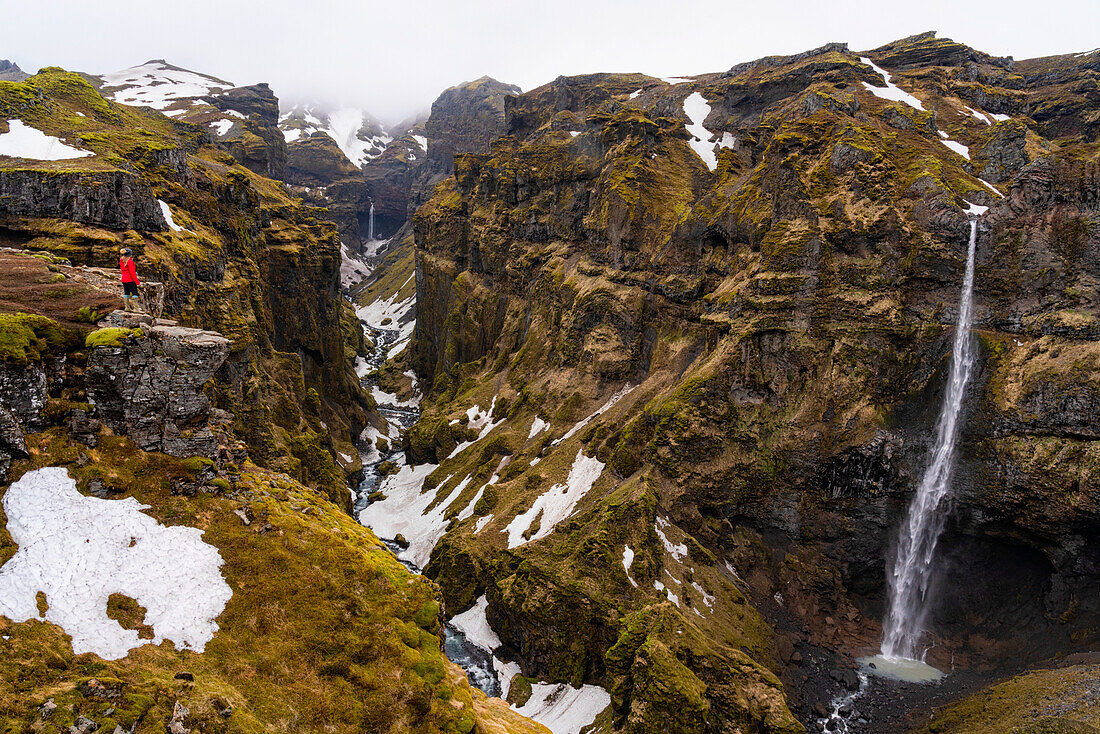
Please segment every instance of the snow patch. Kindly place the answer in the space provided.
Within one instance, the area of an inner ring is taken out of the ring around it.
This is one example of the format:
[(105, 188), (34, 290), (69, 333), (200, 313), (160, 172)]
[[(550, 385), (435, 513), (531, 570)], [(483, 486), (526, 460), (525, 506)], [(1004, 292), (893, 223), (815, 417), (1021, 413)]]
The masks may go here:
[[(463, 521), (473, 516), (476, 506), (489, 486), (496, 484), (500, 479), (500, 473), (511, 461), (511, 456), (503, 456), (497, 467), (488, 481), (478, 489), (467, 505), (457, 516), (457, 520)], [(468, 482), (469, 476), (466, 481)]]
[(340, 278), (342, 287), (349, 289), (360, 283), (372, 273), (372, 269), (345, 243), (341, 243), (341, 259)]
[(978, 178), (978, 181), (984, 185), (999, 197), (1004, 198), (1003, 194), (991, 184), (983, 179)]
[(975, 204), (968, 201), (964, 200), (968, 206), (966, 210), (967, 214), (973, 216), (977, 216), (979, 217), (983, 215), (988, 211), (988, 207)]
[[(145, 64), (116, 72), (102, 75), (104, 93), (116, 102), (149, 107), (161, 111), (176, 102), (217, 94), (232, 88), (233, 84), (213, 77), (181, 69), (175, 69), (160, 61), (152, 61)], [(181, 114), (187, 110), (172, 110), (176, 114)]]
[(283, 130), (284, 139), (287, 144), (298, 140), (303, 135), (303, 131), (297, 127), (293, 129)]
[(373, 426), (369, 425), (361, 432), (359, 439), (359, 446), (367, 446), (366, 451), (360, 450), (361, 460), (364, 465), (372, 464), (381, 460), (381, 454), (377, 447), (377, 439), (382, 438), (388, 440), (388, 436)]
[(216, 135), (220, 137), (224, 137), (235, 124), (232, 120), (226, 119), (219, 119), (209, 123), (209, 127), (212, 128)]
[(185, 231), (190, 232), (181, 226), (177, 225), (174, 220), (170, 207), (165, 201), (158, 199), (157, 200), (165, 220), (171, 231), (181, 232)]
[(467, 426), (472, 429), (480, 431), (478, 435), (473, 441), (465, 441), (457, 445), (455, 449), (446, 457), (449, 459), (454, 457), (483, 438), (504, 421), (505, 417), (495, 422), (490, 422), (498, 396), (494, 396), (490, 406), (487, 411), (481, 411), (479, 406), (475, 405), (468, 409), (466, 413), (468, 420)]
[(944, 145), (968, 160), (970, 159), (968, 147), (956, 141), (947, 139), (941, 139), (940, 142)]
[(628, 579), (632, 586), (636, 588), (639, 586), (630, 573), (630, 569), (635, 555), (633, 550), (628, 546), (624, 546), (622, 559), (622, 563)]
[(681, 562), (687, 555), (688, 551), (686, 544), (673, 544), (667, 537), (661, 528), (665, 527), (669, 527), (670, 523), (663, 518), (657, 516), (654, 528), (665, 549), (677, 562)]
[(428, 139), (424, 136), (414, 134), (412, 137), (417, 143), (426, 154), (428, 150)]
[(51, 136), (33, 127), (28, 126), (18, 119), (8, 120), (9, 131), (0, 135), (0, 156), (6, 156), (45, 161), (65, 160), (94, 156), (93, 152), (66, 145), (59, 138)]
[(872, 85), (867, 82), (862, 82), (863, 86), (874, 95), (887, 100), (902, 102), (920, 111), (925, 111), (921, 101), (893, 84), (887, 71), (876, 65), (868, 58), (861, 56), (860, 61), (870, 67), (881, 76), (886, 85), (886, 89)]
[[(375, 329), (397, 329), (398, 333), (395, 340), (396, 346), (391, 348), (390, 355), (406, 346), (401, 342), (407, 342), (411, 337), (415, 328), (414, 310), (415, 306), (415, 293), (404, 300), (397, 300), (400, 289), (387, 298), (380, 298), (367, 305), (356, 309), (357, 317), (369, 326)], [(381, 323), (389, 318), (386, 324)]]
[(565, 434), (551, 443), (552, 446), (557, 446), (570, 438), (585, 427), (594, 419), (611, 408), (636, 387), (628, 383), (608, 399), (603, 406), (581, 421), (576, 424)]
[(705, 98), (698, 92), (694, 92), (684, 100), (683, 107), (685, 113), (691, 121), (690, 125), (686, 126), (687, 131), (692, 135), (692, 139), (688, 141), (690, 146), (704, 162), (711, 171), (717, 170), (717, 159), (714, 151), (713, 134), (703, 124), (706, 118), (711, 113), (711, 107)]
[(335, 142), (348, 159), (356, 166), (361, 166), (378, 155), (372, 151), (376, 149), (383, 149), (393, 138), (387, 135), (370, 137), (364, 140), (360, 136), (360, 130), (368, 121), (362, 111), (357, 109), (342, 109), (328, 114), (328, 126), (324, 130)]
[[(537, 498), (529, 510), (515, 517), (502, 532), (508, 533), (508, 548), (515, 548), (528, 542), (540, 539), (549, 535), (557, 524), (571, 515), (580, 501), (585, 496), (602, 473), (605, 464), (594, 458), (584, 456), (583, 450), (578, 450), (566, 482), (556, 484)], [(541, 519), (538, 531), (528, 539), (524, 539), (523, 535), (541, 513)]]
[(585, 685), (580, 688), (574, 688), (568, 684), (550, 684), (538, 683), (532, 685), (532, 695), (524, 706), (514, 709), (519, 713), (536, 721), (550, 729), (553, 734), (579, 734), (580, 730), (593, 722), (598, 714), (610, 705), (611, 699), (610, 694), (601, 687), (593, 685)]
[(659, 592), (666, 594), (669, 599), (679, 608), (680, 604), (678, 596), (670, 591), (663, 583), (658, 580), (654, 580), (653, 584), (655, 589)]
[(426, 478), (439, 466), (434, 464), (407, 466), (402, 454), (395, 463), (401, 463), (400, 471), (387, 477), (378, 488), (387, 498), (370, 504), (359, 513), (359, 522), (373, 530), (378, 536), (391, 539), (400, 533), (409, 542), (408, 547), (397, 554), (400, 559), (408, 561), (421, 568), (426, 564), (435, 545), (444, 534), (448, 521), (444, 516), (445, 509), (459, 496), (454, 491), (432, 510), (427, 510), (435, 499), (440, 488), (421, 493)]
[(477, 599), (472, 607), (463, 613), (456, 615), (450, 620), (451, 624), (463, 634), (467, 640), (487, 652), (491, 653), (501, 646), (502, 642), (489, 625), (486, 618), (487, 598), (484, 594)]
[(703, 597), (704, 603), (709, 609), (713, 609), (715, 600), (715, 596), (706, 592), (702, 586), (693, 580), (690, 585)]
[(960, 111), (961, 114), (969, 113), (969, 115), (982, 122), (988, 125), (992, 124), (990, 118), (984, 113), (967, 106), (963, 108), (967, 111), (964, 113)]
[(405, 401), (399, 400), (395, 394), (386, 392), (382, 390), (375, 384), (371, 389), (372, 396), (378, 405), (394, 407), (417, 407), (419, 404), (419, 398), (415, 396)]
[(534, 438), (539, 433), (549, 429), (550, 425), (547, 421), (542, 420), (537, 414), (529, 431), (528, 440)]
[[(167, 640), (200, 653), (219, 627), (215, 621), (234, 593), (219, 572), (223, 562), (218, 549), (202, 541), (200, 529), (180, 526), (166, 527), (140, 511), (149, 508), (135, 499), (105, 500), (81, 495), (65, 468), (52, 467), (29, 472), (11, 486), (3, 498), (8, 530), (19, 551), (0, 569), (0, 613), (17, 623), (39, 618), (35, 594), (42, 590), (48, 603), (45, 619), (63, 628), (71, 636), (74, 654), (91, 652), (109, 661), (125, 657), (130, 649)], [(145, 640), (107, 616), (108, 597), (115, 592), (129, 596), (146, 609), (145, 622), (153, 628), (154, 639)]]
[(642, 88), (637, 90), (629, 94), (628, 99), (632, 100), (638, 97), (643, 92)]
[(989, 113), (990, 115), (995, 121), (1000, 122), (1006, 121), (1010, 119), (1009, 115), (1001, 113)]

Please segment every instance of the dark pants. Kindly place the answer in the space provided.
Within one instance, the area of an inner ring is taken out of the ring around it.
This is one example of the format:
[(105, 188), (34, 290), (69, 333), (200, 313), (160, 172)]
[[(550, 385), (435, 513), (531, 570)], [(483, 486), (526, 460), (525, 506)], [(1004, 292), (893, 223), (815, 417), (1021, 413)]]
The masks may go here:
[(138, 287), (136, 283), (132, 282), (122, 282), (123, 288), (124, 296), (138, 296)]

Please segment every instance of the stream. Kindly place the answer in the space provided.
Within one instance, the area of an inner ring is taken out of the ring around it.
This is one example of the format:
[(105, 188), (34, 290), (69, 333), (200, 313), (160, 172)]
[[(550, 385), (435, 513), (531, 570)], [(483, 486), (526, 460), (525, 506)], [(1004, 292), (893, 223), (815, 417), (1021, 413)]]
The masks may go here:
[[(383, 461), (404, 464), (404, 456), (400, 448), (400, 435), (419, 419), (419, 396), (403, 403), (395, 395), (382, 391), (375, 373), (386, 361), (401, 337), (401, 329), (375, 326), (360, 318), (364, 333), (374, 344), (374, 350), (356, 366), (363, 388), (370, 391), (378, 403), (378, 413), (387, 422), (386, 448), (380, 450), (375, 442), (378, 434), (369, 428), (364, 431), (358, 446), (363, 464), (363, 479), (353, 493), (353, 512), (356, 519), (371, 503), (370, 496), (379, 489), (384, 476), (377, 470)], [(470, 641), (450, 621), (444, 624), (444, 651), (448, 658), (464, 670), (470, 683), (491, 697), (499, 697), (503, 690), (496, 672), (492, 655)], [(400, 557), (403, 547), (394, 540), (382, 538), (386, 545), (410, 571), (419, 575), (422, 570), (414, 564)]]

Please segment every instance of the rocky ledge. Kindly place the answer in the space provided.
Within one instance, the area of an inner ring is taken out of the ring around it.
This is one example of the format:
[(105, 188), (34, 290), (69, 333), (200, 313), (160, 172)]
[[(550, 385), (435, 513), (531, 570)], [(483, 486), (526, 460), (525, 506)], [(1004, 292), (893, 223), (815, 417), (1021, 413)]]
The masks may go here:
[(176, 321), (114, 311), (102, 324), (104, 329), (89, 336), (88, 345), (99, 344), (89, 352), (86, 384), (89, 400), (95, 407), (95, 415), (117, 433), (128, 433), (140, 448), (180, 457), (200, 455), (215, 459), (218, 445), (209, 427), (210, 404), (202, 389), (229, 355), (230, 341), (216, 332), (178, 326)]

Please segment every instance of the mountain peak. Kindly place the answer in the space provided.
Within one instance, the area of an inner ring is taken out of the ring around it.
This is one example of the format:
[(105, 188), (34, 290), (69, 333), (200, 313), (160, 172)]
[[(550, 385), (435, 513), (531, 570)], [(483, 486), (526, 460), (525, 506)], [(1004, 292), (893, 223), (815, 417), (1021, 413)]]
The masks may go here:
[(0, 80), (7, 81), (22, 81), (30, 76), (19, 67), (16, 63), (6, 59), (0, 59)]

